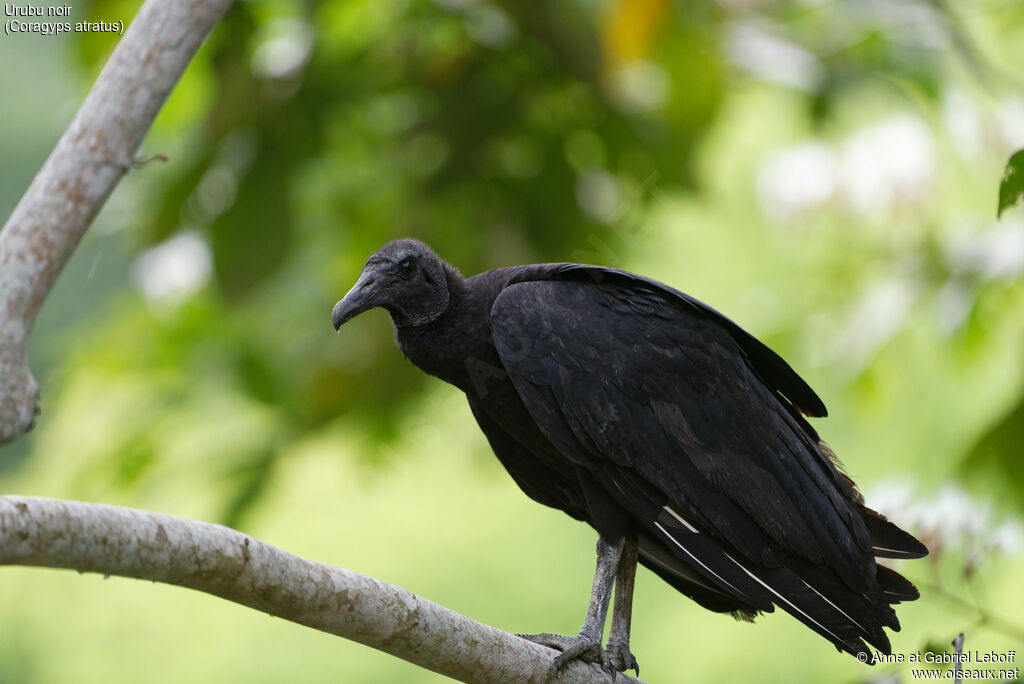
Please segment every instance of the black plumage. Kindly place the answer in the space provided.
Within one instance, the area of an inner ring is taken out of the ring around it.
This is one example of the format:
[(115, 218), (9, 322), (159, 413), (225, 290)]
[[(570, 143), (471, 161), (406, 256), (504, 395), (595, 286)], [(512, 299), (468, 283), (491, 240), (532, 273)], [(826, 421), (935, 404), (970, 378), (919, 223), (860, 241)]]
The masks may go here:
[[(541, 264), (492, 270), (466, 279), (419, 241), (398, 239), (370, 257), (356, 285), (333, 309), (335, 328), (361, 312), (380, 305), (391, 313), (401, 350), (417, 367), (464, 390), (477, 422), (501, 462), (528, 497), (592, 525), (599, 533), (598, 564), (587, 618), (579, 636), (525, 635), (564, 651), (554, 665), (579, 656), (621, 669), (637, 666), (628, 645), (633, 575), (637, 561), (704, 607), (747, 620), (778, 605), (842, 650), (855, 655), (868, 652), (864, 641), (887, 653), (891, 646), (882, 628), (900, 629), (892, 605), (919, 596), (912, 584), (895, 572), (876, 563), (876, 558), (919, 558), (928, 553), (921, 543), (864, 505), (861, 495), (804, 416), (826, 416), (824, 403), (784, 360), (715, 309), (659, 282), (620, 270), (575, 264)], [(608, 646), (602, 653), (600, 641), (614, 583), (616, 596)]]

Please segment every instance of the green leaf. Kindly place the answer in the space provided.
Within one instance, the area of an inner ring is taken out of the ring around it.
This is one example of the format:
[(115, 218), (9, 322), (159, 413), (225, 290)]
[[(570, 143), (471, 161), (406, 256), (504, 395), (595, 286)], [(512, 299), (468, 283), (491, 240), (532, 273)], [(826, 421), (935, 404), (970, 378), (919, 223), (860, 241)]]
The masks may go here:
[(1000, 185), (997, 217), (1001, 217), (1003, 211), (1013, 206), (1024, 198), (1024, 148), (1010, 157), (1006, 167), (1003, 179)]
[(1009, 494), (1008, 500), (1015, 502), (1019, 510), (1024, 510), (1024, 459), (1020, 459), (1020, 447), (1024, 440), (1024, 392), (1012, 407), (979, 438), (971, 448), (961, 465), (961, 473), (963, 477), (978, 477), (985, 478), (988, 487), (992, 488), (993, 476), (1001, 488), (1005, 488)]

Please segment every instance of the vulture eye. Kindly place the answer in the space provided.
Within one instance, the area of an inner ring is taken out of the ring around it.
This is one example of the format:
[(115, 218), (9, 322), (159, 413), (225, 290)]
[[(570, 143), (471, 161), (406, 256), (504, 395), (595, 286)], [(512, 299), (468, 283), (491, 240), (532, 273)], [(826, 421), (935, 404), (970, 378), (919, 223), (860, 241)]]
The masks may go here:
[(401, 276), (406, 277), (411, 276), (415, 270), (415, 263), (412, 257), (407, 257), (399, 262), (398, 269)]

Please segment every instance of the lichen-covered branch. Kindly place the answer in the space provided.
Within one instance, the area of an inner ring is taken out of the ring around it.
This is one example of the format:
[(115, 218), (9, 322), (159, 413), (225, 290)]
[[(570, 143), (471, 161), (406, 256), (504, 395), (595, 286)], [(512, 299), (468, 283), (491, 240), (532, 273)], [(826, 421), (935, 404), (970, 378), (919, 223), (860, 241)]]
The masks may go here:
[(0, 232), (0, 442), (9, 441), (30, 428), (35, 418), (38, 386), (29, 369), (27, 351), (29, 333), (37, 313), (76, 245), (124, 173), (131, 167), (140, 144), (176, 82), (211, 29), (231, 5), (234, 0), (147, 0), (111, 55), (89, 95)]
[[(470, 682), (612, 682), (614, 678), (595, 664), (573, 662), (555, 678), (550, 667), (556, 652), (466, 617), (400, 588), (350, 571), (301, 558), (224, 526), (120, 507), (18, 496), (0, 496), (0, 565), (46, 566), (158, 581), (198, 590), (313, 628), (359, 642), (447, 676)], [(637, 682), (627, 675), (618, 675), (617, 682)]]

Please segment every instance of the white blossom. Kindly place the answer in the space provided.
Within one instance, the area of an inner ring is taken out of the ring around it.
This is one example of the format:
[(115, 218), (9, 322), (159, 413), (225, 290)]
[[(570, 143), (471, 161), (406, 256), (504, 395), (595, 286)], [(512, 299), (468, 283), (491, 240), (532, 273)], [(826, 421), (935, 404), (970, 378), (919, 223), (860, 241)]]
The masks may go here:
[(212, 256), (206, 241), (195, 232), (183, 232), (142, 253), (133, 264), (133, 276), (149, 303), (156, 306), (176, 305), (202, 288), (208, 282), (212, 269)]

